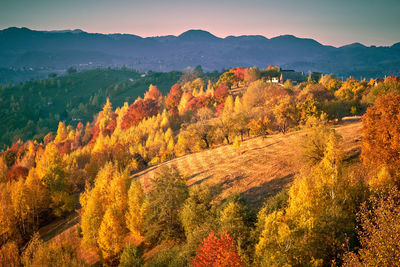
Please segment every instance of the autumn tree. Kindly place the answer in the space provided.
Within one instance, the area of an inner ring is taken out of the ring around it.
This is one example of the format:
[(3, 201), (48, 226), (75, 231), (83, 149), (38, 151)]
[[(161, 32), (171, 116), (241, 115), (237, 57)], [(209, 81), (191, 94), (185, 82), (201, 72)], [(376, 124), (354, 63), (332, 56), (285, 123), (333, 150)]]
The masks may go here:
[(217, 211), (214, 205), (211, 204), (214, 197), (220, 190), (219, 186), (201, 185), (197, 185), (190, 188), (189, 192), (189, 196), (186, 200), (179, 214), (185, 233), (187, 239), (187, 243), (194, 251), (199, 245), (202, 240), (208, 235), (211, 230), (216, 230), (219, 226), (215, 219), (217, 215)]
[(207, 238), (203, 239), (203, 244), (200, 246), (196, 255), (193, 259), (192, 265), (196, 267), (210, 266), (224, 266), (228, 267), (239, 266), (245, 266), (239, 256), (236, 248), (234, 239), (230, 236), (228, 232), (224, 231), (219, 237), (215, 235), (214, 231), (212, 231)]
[(336, 138), (336, 142), (339, 142), (340, 136), (336, 134), (334, 130), (326, 126), (320, 122), (315, 123), (317, 124), (311, 126), (308, 131), (304, 137), (300, 138), (299, 144), (298, 155), (300, 161), (308, 166), (315, 166), (323, 160), (330, 136)]
[(38, 175), (42, 181), (45, 185), (50, 194), (51, 202), (51, 206), (55, 215), (60, 216), (68, 212), (72, 211), (75, 205), (75, 201), (74, 197), (70, 193), (70, 186), (67, 181), (67, 177), (66, 166), (64, 161), (58, 150), (56, 145), (53, 143), (49, 143), (46, 147), (43, 153), (39, 157), (36, 168)]
[(259, 71), (258, 67), (254, 66), (254, 67), (246, 69), (246, 70), (244, 74), (244, 81), (246, 81), (248, 83), (254, 82), (260, 78), (260, 69)]
[(110, 135), (115, 130), (116, 126), (116, 115), (113, 111), (112, 105), (108, 97), (104, 106), (103, 105), (103, 109), (99, 114), (99, 116), (96, 125), (99, 129), (99, 132), (103, 134), (104, 135)]
[(119, 207), (113, 205), (108, 207), (105, 213), (98, 231), (98, 244), (105, 258), (110, 258), (115, 256), (119, 254), (122, 250), (125, 244), (124, 238), (127, 233), (124, 217)]
[(144, 100), (140, 99), (137, 99), (129, 108), (127, 112), (124, 117), (121, 125), (123, 129), (127, 129), (132, 126), (138, 124), (142, 119), (147, 118), (148, 118), (157, 114), (160, 112), (160, 107), (159, 103), (155, 100), (151, 98), (148, 98)]
[(3, 182), (5, 182), (7, 178), (8, 174), (8, 167), (4, 159), (2, 158), (4, 157), (0, 157), (0, 183)]
[(265, 91), (268, 85), (267, 83), (261, 80), (257, 80), (257, 81), (251, 83), (248, 88), (246, 92), (243, 96), (243, 106), (245, 110), (250, 110), (254, 107), (258, 107), (264, 104), (266, 99), (265, 98)]
[(0, 266), (8, 267), (17, 267), (21, 266), (19, 251), (18, 247), (16, 243), (12, 241), (11, 241), (0, 247)]
[(234, 132), (235, 122), (234, 104), (234, 100), (232, 96), (228, 96), (225, 102), (223, 111), (219, 118), (218, 124), (217, 125), (221, 133), (227, 142), (227, 144), (230, 144), (230, 138), (233, 132)]
[(12, 189), (9, 183), (0, 183), (0, 228), (1, 246), (8, 241), (14, 241), (19, 243), (23, 243), (23, 239), (17, 225), (15, 216), (13, 206), (11, 195)]
[(125, 247), (121, 255), (119, 267), (140, 267), (144, 265), (144, 263), (141, 250), (137, 247), (129, 245), (130, 246)]
[(220, 77), (217, 83), (217, 84), (221, 85), (222, 84), (226, 84), (224, 85), (230, 88), (234, 82), (235, 80), (234, 73), (228, 71), (228, 72), (223, 73)]
[(203, 108), (198, 110), (195, 116), (193, 117), (192, 122), (188, 127), (187, 130), (194, 133), (200, 140), (204, 141), (205, 147), (205, 148), (209, 148), (211, 144), (211, 139), (213, 132), (214, 128), (210, 121), (213, 115), (211, 110), (207, 108)]
[(277, 125), (280, 132), (285, 133), (287, 132), (290, 127), (295, 125), (297, 124), (299, 120), (298, 113), (295, 101), (293, 97), (287, 96), (282, 99), (281, 99), (280, 103), (276, 105), (273, 112), (276, 118)]
[(400, 259), (400, 249), (398, 240), (400, 239), (400, 226), (398, 222), (400, 219), (400, 192), (394, 186), (388, 193), (378, 196), (371, 197), (371, 209), (365, 202), (362, 206), (358, 216), (361, 226), (358, 232), (361, 244), (361, 248), (356, 252), (349, 252), (344, 256), (345, 262), (344, 266), (398, 266)]
[(102, 221), (105, 211), (105, 207), (103, 206), (101, 193), (97, 190), (93, 190), (85, 193), (81, 198), (81, 204), (83, 209), (83, 213), (81, 219), (81, 225), (83, 238), (82, 239), (82, 243), (84, 247), (89, 248), (96, 247), (97, 245), (98, 234), (98, 230)]
[(369, 104), (374, 104), (377, 98), (380, 96), (390, 93), (400, 93), (400, 81), (398, 77), (388, 76), (382, 81), (371, 81), (373, 82), (370, 86), (369, 90), (368, 90), (364, 93), (366, 93), (363, 97), (362, 102)]
[(178, 108), (183, 92), (180, 85), (178, 84), (176, 84), (171, 87), (170, 91), (165, 100), (166, 107), (169, 111), (173, 113), (177, 113), (178, 112)]
[(214, 93), (214, 97), (216, 102), (219, 104), (221, 104), (225, 102), (225, 100), (229, 94), (229, 88), (227, 84), (225, 83), (221, 83), (217, 88)]
[(250, 240), (250, 230), (254, 224), (255, 218), (250, 211), (247, 206), (245, 200), (238, 195), (232, 195), (221, 208), (219, 215), (219, 228), (229, 232), (233, 239), (237, 241), (239, 253), (246, 262), (251, 261), (247, 258), (248, 252), (253, 245)]
[(355, 229), (355, 216), (357, 209), (366, 196), (366, 188), (362, 180), (356, 175), (343, 176), (340, 146), (338, 146), (338, 140), (332, 132), (329, 137), (324, 153), (323, 158), (318, 165), (305, 172), (296, 180), (289, 190), (289, 195), (287, 207), (281, 210), (276, 210), (265, 216), (264, 224), (255, 253), (257, 261), (260, 265), (328, 265), (333, 260), (337, 262), (345, 251), (342, 243), (348, 242), (349, 247), (354, 248), (357, 243)]
[(189, 111), (187, 110), (196, 111), (204, 107), (207, 107), (211, 101), (212, 100), (208, 97), (204, 95), (202, 95), (200, 96), (191, 98), (191, 99), (186, 105), (185, 112)]
[(130, 231), (133, 236), (136, 240), (140, 239), (144, 231), (144, 220), (146, 212), (145, 207), (146, 207), (144, 202), (145, 200), (145, 195), (140, 183), (137, 181), (133, 181), (128, 192), (128, 210), (126, 214), (126, 221), (127, 227)]
[(38, 230), (40, 215), (49, 208), (49, 200), (47, 191), (40, 180), (37, 176), (34, 169), (32, 169), (27, 179), (21, 179), (11, 184), (11, 197), (14, 223), (18, 228), (21, 235), (25, 238), (29, 237), (33, 232)]
[(362, 159), (366, 165), (373, 165), (378, 167), (386, 164), (391, 169), (397, 169), (400, 165), (400, 160), (399, 156), (400, 150), (400, 95), (396, 93), (389, 93), (378, 98), (374, 106), (369, 108), (363, 117), (362, 152)]
[(47, 242), (42, 241), (36, 232), (28, 244), (22, 254), (22, 262), (24, 266), (84, 266), (84, 264), (77, 256), (77, 252), (75, 248), (72, 240), (68, 239), (64, 239), (56, 238)]
[(59, 143), (64, 142), (68, 135), (67, 129), (65, 123), (60, 121), (58, 125), (57, 134), (55, 139), (55, 143)]
[(147, 91), (144, 96), (144, 100), (148, 99), (152, 99), (158, 101), (159, 101), (162, 96), (162, 95), (157, 86), (155, 86), (151, 84), (149, 87), (148, 93)]
[(153, 185), (148, 197), (146, 219), (146, 231), (145, 235), (146, 239), (152, 243), (158, 243), (166, 239), (185, 239), (184, 231), (179, 216), (179, 212), (188, 196), (188, 190), (185, 179), (181, 175), (176, 167), (169, 168), (164, 166), (153, 181)]
[(124, 236), (128, 231), (126, 224), (124, 215), (128, 208), (128, 176), (127, 172), (119, 172), (117, 164), (108, 162), (99, 172), (95, 180), (94, 186), (91, 190), (87, 190), (81, 195), (80, 202), (82, 206), (82, 211), (81, 224), (83, 237), (82, 242), (86, 248), (99, 247), (106, 257), (111, 257), (116, 255), (122, 248), (122, 244)]

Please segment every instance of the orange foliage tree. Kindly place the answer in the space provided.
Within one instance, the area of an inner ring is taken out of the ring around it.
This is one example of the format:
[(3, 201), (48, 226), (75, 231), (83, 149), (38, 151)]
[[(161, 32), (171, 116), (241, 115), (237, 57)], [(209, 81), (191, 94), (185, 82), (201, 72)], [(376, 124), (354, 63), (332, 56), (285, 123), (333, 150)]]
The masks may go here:
[(151, 85), (149, 87), (149, 91), (145, 94), (144, 98), (145, 100), (148, 99), (153, 99), (158, 101), (162, 96), (162, 94), (161, 93), (157, 87), (158, 86)]
[(211, 231), (208, 237), (203, 240), (203, 243), (198, 250), (197, 255), (193, 258), (192, 266), (196, 267), (213, 266), (217, 267), (228, 266), (232, 267), (235, 266), (242, 266), (244, 265), (239, 256), (233, 239), (226, 230), (218, 237), (215, 235), (214, 231)]
[(172, 113), (177, 113), (179, 104), (183, 93), (181, 86), (178, 84), (176, 84), (172, 86), (168, 95), (165, 100), (166, 108)]
[(389, 94), (378, 97), (374, 106), (369, 108), (363, 118), (362, 153), (362, 157), (365, 164), (379, 166), (386, 165), (390, 168), (398, 168), (400, 164), (400, 94), (394, 93), (389, 93)]
[(358, 230), (361, 246), (357, 253), (352, 252), (348, 253), (344, 256), (345, 263), (344, 266), (398, 266), (400, 261), (399, 239), (400, 237), (400, 225), (398, 222), (400, 219), (400, 193), (396, 188), (392, 188), (385, 197), (371, 197), (372, 210), (365, 202), (361, 207), (361, 209), (358, 215), (362, 226)]

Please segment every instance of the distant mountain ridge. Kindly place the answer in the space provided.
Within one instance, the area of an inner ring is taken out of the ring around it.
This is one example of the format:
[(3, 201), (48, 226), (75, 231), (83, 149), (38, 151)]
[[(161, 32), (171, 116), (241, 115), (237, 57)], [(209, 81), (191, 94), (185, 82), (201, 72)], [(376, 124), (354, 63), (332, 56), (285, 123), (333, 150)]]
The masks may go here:
[(88, 33), (81, 30), (39, 31), (22, 28), (11, 27), (0, 31), (0, 68), (25, 68), (55, 70), (64, 70), (70, 66), (81, 68), (127, 66), (142, 71), (159, 71), (182, 70), (187, 67), (201, 65), (205, 71), (210, 71), (237, 66), (249, 67), (255, 65), (262, 68), (272, 65), (276, 65), (289, 69), (294, 69), (300, 71), (319, 71), (325, 73), (333, 73), (339, 76), (374, 77), (389, 75), (400, 75), (400, 42), (388, 47), (365, 46), (359, 43), (355, 43), (340, 47), (336, 47), (324, 45), (312, 39), (300, 38), (290, 35), (283, 35), (268, 39), (259, 35), (230, 36), (221, 38), (202, 30), (189, 30), (177, 36), (142, 37), (129, 34), (110, 34)]

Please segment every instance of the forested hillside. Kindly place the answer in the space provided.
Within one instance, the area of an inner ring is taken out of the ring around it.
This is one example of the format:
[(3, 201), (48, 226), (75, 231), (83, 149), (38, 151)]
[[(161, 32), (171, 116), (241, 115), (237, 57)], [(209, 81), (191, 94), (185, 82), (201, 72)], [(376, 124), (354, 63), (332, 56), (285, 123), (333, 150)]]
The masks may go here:
[(41, 80), (30, 81), (14, 86), (0, 86), (0, 111), (2, 115), (0, 121), (0, 127), (2, 131), (0, 138), (0, 147), (8, 146), (19, 139), (25, 140), (34, 138), (40, 140), (49, 132), (57, 130), (58, 122), (63, 121), (68, 124), (75, 126), (80, 122), (85, 123), (92, 120), (94, 115), (100, 111), (107, 97), (111, 99), (116, 105), (121, 106), (125, 102), (131, 102), (143, 94), (151, 84), (157, 84), (159, 89), (164, 93), (168, 92), (169, 88), (180, 79), (181, 72), (143, 74), (126, 68), (121, 69), (96, 69), (72, 73), (68, 75)]
[[(398, 77), (366, 80), (348, 79), (343, 81), (330, 74), (294, 85), (289, 79), (283, 85), (269, 82), (275, 67), (265, 69), (236, 67), (225, 72), (215, 81), (205, 74), (184, 73), (168, 91), (160, 90), (162, 83), (152, 82), (145, 93), (136, 99), (125, 99), (127, 92), (116, 94), (121, 104), (106, 97), (100, 111), (90, 123), (71, 125), (60, 117), (56, 134), (49, 133), (41, 140), (18, 141), (0, 155), (0, 265), (49, 266), (82, 266), (98, 264), (108, 266), (282, 266), (374, 265), (395, 266), (399, 263), (400, 177), (399, 173), (400, 133), (400, 81)], [(38, 234), (38, 230), (71, 215), (77, 208), (79, 222), (74, 231), (68, 231), (48, 241)], [(343, 125), (343, 116), (362, 115), (362, 124)], [(122, 70), (121, 78), (139, 74), (130, 70)], [(249, 170), (234, 171), (232, 166), (247, 166)], [(78, 74), (46, 81), (68, 80)], [(196, 155), (199, 151), (209, 162), (202, 162)], [(189, 159), (196, 167), (185, 165), (185, 157)], [(115, 70), (99, 70), (105, 75)]]

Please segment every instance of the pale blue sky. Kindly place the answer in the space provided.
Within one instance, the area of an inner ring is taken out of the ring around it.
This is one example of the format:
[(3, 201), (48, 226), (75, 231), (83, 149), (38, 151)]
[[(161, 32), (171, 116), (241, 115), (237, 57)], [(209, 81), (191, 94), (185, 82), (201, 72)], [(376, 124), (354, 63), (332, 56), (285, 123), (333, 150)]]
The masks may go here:
[(205, 0), (199, 1), (181, 0), (63, 0), (0, 0), (0, 29), (15, 26), (41, 30), (80, 29), (90, 32), (113, 33), (128, 33), (143, 36), (177, 35), (189, 29), (201, 29), (209, 31), (215, 35), (222, 37), (229, 35), (245, 35), (260, 34), (269, 38), (285, 34), (292, 34), (299, 37), (312, 38), (324, 44), (339, 46), (355, 42), (360, 42), (367, 45), (390, 45), (400, 41), (400, 0), (292, 0)]

